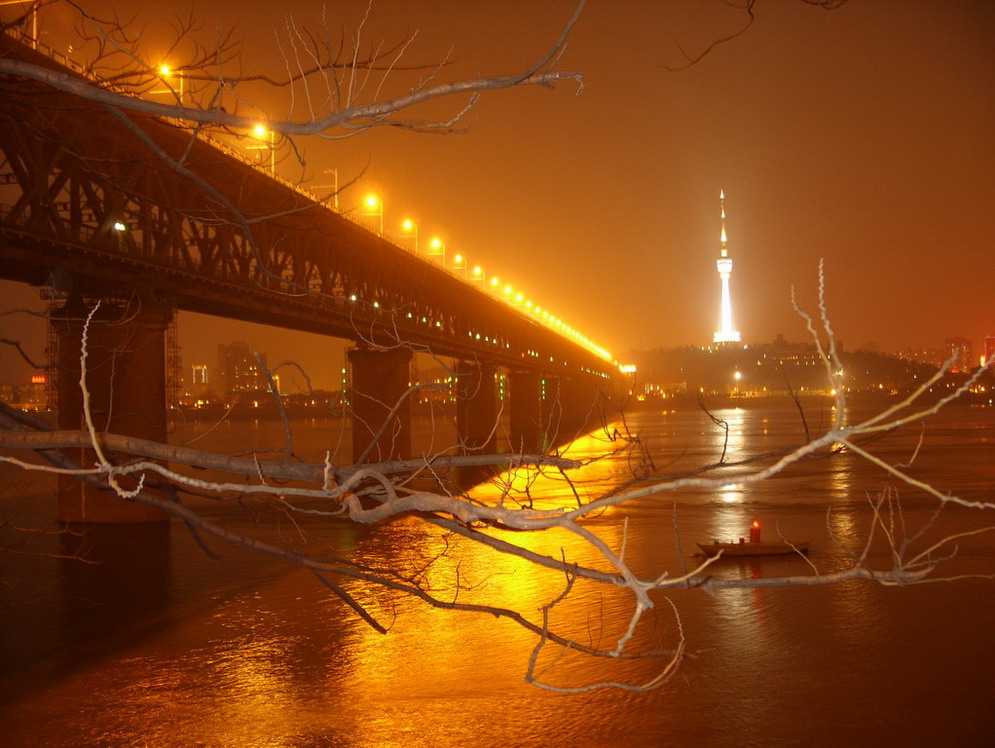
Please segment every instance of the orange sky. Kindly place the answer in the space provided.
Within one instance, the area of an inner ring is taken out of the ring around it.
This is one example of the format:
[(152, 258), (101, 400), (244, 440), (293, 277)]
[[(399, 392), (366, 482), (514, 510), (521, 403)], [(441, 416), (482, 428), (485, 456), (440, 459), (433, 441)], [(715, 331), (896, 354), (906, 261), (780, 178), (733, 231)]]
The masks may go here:
[[(995, 5), (987, 0), (854, 0), (830, 13), (797, 0), (758, 0), (753, 27), (682, 72), (667, 70), (682, 63), (681, 47), (694, 54), (743, 25), (746, 16), (716, 1), (591, 0), (559, 66), (584, 72), (585, 88), (513, 90), (487, 95), (471, 115), (469, 133), (444, 137), (381, 130), (344, 141), (305, 141), (313, 173), (336, 167), (342, 180), (368, 166), (362, 185), (342, 197), (344, 207), (360, 202), (368, 185), (383, 196), (388, 232), (409, 216), (419, 222), (421, 239), (439, 233), (450, 248), (511, 282), (623, 360), (630, 349), (708, 343), (718, 322), (718, 190), (725, 189), (735, 323), (747, 342), (805, 338), (804, 327), (791, 310), (792, 285), (805, 305), (812, 307), (820, 257), (826, 262), (829, 307), (837, 333), (850, 349), (872, 342), (887, 352), (914, 346), (938, 347), (950, 336), (970, 337), (979, 351), (984, 335), (995, 335), (994, 262), (990, 229), (995, 167)], [(455, 63), (441, 74), (448, 78), (512, 72), (543, 52), (573, 8), (570, 0), (480, 2), (461, 0), (375, 0), (365, 37), (396, 39), (410, 28), (420, 32), (406, 59), (436, 61), (452, 46)], [(179, 323), (186, 357), (213, 363), (216, 343), (242, 338), (279, 360), (313, 356), (303, 338), (187, 317)], [(273, 28), (284, 24), (280, 4), (217, 0), (197, 4), (198, 16), (241, 24), (254, 63), (273, 59)], [(334, 27), (352, 24), (366, 2), (328, 2)], [(295, 21), (312, 27), (323, 3), (294, 2)], [(0, 370), (13, 355), (2, 349)]]

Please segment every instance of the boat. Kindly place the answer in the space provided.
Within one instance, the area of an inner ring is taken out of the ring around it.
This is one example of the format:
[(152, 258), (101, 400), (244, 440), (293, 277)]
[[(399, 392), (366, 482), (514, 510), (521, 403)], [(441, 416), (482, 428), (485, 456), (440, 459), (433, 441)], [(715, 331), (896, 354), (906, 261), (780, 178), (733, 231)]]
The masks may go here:
[(759, 520), (753, 520), (751, 524), (748, 543), (742, 536), (738, 541), (726, 541), (713, 540), (707, 543), (696, 543), (702, 554), (708, 556), (717, 556), (721, 550), (722, 557), (732, 557), (771, 555), (784, 555), (796, 553), (808, 553), (809, 545), (808, 541), (790, 543), (786, 541), (774, 541), (762, 542), (761, 537), (761, 528)]
[(780, 542), (763, 542), (759, 543), (747, 542), (727, 542), (713, 541), (709, 543), (696, 543), (702, 554), (709, 556), (716, 556), (721, 549), (722, 557), (737, 556), (780, 555), (795, 553), (808, 553), (809, 543), (805, 542), (794, 543)]

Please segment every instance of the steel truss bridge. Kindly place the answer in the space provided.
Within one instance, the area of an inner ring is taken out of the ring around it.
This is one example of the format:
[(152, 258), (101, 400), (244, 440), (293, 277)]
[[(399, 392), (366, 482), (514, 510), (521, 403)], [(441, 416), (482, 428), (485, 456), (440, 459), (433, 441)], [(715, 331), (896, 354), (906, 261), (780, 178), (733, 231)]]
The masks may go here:
[[(165, 331), (176, 310), (185, 310), (352, 340), (350, 401), (354, 460), (379, 461), (411, 456), (409, 383), (412, 349), (456, 359), (456, 419), (460, 449), (494, 451), (498, 413), (494, 379), (498, 366), (507, 370), (509, 385), (509, 442), (516, 451), (542, 449), (583, 427), (615, 370), (602, 356), (330, 208), (310, 193), (239, 157), (228, 148), (177, 123), (141, 113), (124, 113), (11, 72), (0, 76), (0, 278), (54, 288), (67, 302), (53, 313), (52, 330), (58, 341), (58, 427), (81, 429), (80, 346), (85, 334), (94, 377), (87, 379), (91, 411), (108, 433), (166, 441)], [(64, 521), (107, 522), (155, 521), (165, 517), (138, 505), (100, 494), (71, 478), (60, 480), (58, 517)], [(0, 57), (34, 64), (70, 78), (77, 87), (106, 86), (61, 59), (0, 33)], [(86, 330), (82, 320), (99, 299), (110, 310)], [(77, 464), (92, 464), (94, 458), (78, 450)], [(120, 310), (138, 310), (126, 322)]]
[[(442, 355), (575, 378), (609, 378), (615, 369), (609, 361), (432, 263), (329, 208), (311, 194), (246, 161), (224, 147), (162, 118), (132, 113), (120, 117), (100, 105), (30, 80), (4, 75), (0, 86), (0, 277), (45, 286), (89, 298), (122, 297), (137, 291), (148, 303), (354, 340), (361, 345), (384, 346), (404, 343)], [(5, 35), (0, 35), (0, 54), (91, 81), (69, 67)]]

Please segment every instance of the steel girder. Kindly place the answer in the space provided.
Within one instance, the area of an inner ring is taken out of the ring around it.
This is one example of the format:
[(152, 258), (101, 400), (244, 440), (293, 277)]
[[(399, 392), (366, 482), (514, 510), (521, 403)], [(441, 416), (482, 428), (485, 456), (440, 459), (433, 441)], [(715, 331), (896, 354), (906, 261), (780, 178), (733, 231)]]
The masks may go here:
[[(117, 295), (139, 286), (177, 308), (327, 334), (371, 345), (413, 344), (442, 354), (579, 378), (610, 375), (609, 363), (441, 269), (316, 202), (310, 195), (239, 159), (185, 129), (146, 115), (117, 116), (100, 106), (31, 81), (0, 77), (0, 253), (3, 277), (41, 285), (56, 277), (79, 293)], [(20, 47), (10, 53), (55, 66), (32, 50)]]

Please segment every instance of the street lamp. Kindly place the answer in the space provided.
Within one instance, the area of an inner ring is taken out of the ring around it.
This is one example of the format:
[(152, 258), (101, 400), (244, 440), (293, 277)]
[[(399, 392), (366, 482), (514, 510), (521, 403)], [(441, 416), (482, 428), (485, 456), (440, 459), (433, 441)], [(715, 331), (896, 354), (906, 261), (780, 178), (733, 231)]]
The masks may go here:
[[(170, 94), (177, 95), (179, 103), (182, 107), (184, 95), (184, 77), (182, 72), (173, 70), (169, 65), (164, 63), (159, 66), (158, 71), (159, 76), (166, 88), (164, 89), (152, 91), (151, 94)], [(175, 76), (178, 80), (178, 90), (173, 88), (167, 79)]]
[(478, 282), (484, 283), (486, 279), (484, 271), (480, 265), (476, 265), (472, 268), (471, 275), (471, 280)]
[(378, 235), (382, 236), (383, 232), (383, 202), (374, 195), (368, 195), (364, 200), (365, 205), (370, 212), (363, 214), (369, 216), (378, 216), (379, 220), (379, 228)]
[(466, 258), (461, 254), (457, 253), (454, 257), (454, 261), (453, 270), (462, 269), (463, 273), (463, 278), (465, 282), (467, 279), (467, 267)]
[(32, 49), (37, 49), (38, 39), (38, 12), (39, 4), (33, 0), (1, 0), (0, 6), (13, 5), (18, 5), (27, 2), (31, 2), (31, 22), (32, 28), (31, 32), (32, 44)]
[(319, 189), (332, 189), (333, 207), (337, 213), (339, 210), (339, 180), (337, 167), (330, 169), (325, 169), (321, 172), (324, 174), (329, 174), (333, 175), (333, 185), (314, 185), (314, 188)]
[(431, 256), (441, 256), (441, 264), (444, 269), (446, 265), (445, 260), (446, 249), (445, 242), (437, 237), (435, 237), (431, 240), (430, 245), (434, 251), (427, 253)]
[(252, 130), (252, 135), (255, 139), (264, 141), (268, 139), (268, 144), (246, 146), (246, 150), (263, 150), (268, 149), (270, 153), (270, 169), (271, 173), (275, 173), (275, 133), (264, 125), (260, 123), (255, 125)]
[(738, 397), (740, 396), (740, 381), (742, 377), (742, 373), (739, 371), (734, 372), (735, 386), (735, 396)]
[(402, 229), (404, 232), (413, 234), (414, 240), (414, 252), (418, 254), (418, 227), (416, 223), (409, 219), (405, 219), (402, 224)]

